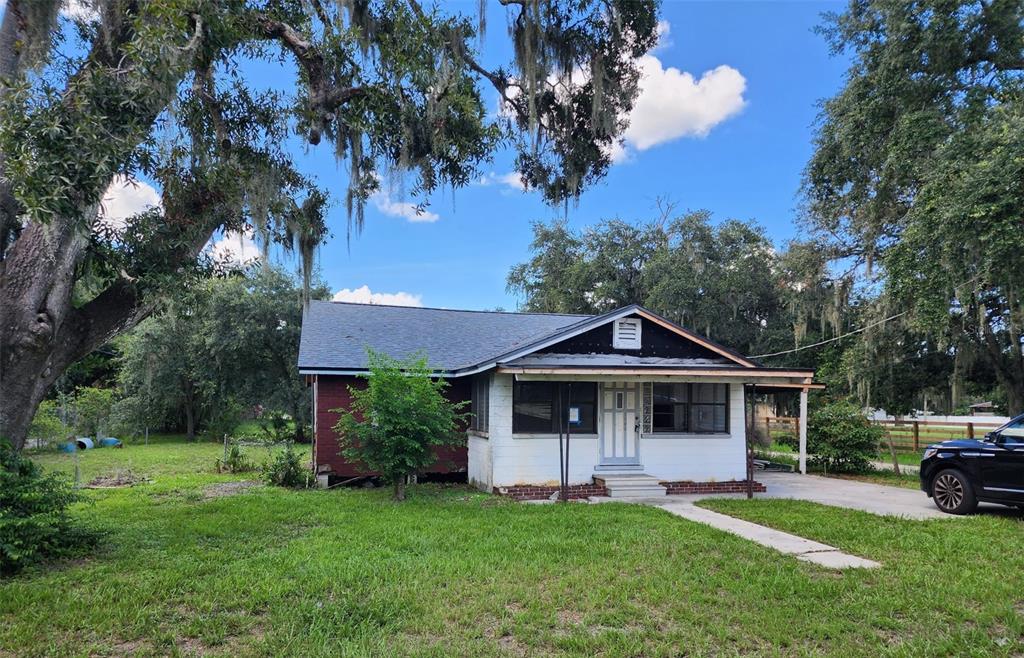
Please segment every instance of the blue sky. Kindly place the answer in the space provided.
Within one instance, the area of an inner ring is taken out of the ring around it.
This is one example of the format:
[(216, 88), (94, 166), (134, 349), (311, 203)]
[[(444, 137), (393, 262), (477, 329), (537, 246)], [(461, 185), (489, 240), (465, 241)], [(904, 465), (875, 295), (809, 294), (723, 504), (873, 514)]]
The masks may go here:
[[(586, 226), (603, 218), (652, 219), (657, 197), (672, 199), (682, 209), (708, 209), (717, 221), (733, 218), (758, 220), (779, 245), (793, 237), (801, 171), (810, 154), (817, 102), (839, 90), (847, 62), (831, 56), (822, 37), (813, 32), (822, 12), (841, 10), (841, 3), (713, 2), (664, 2), (662, 16), (670, 31), (655, 54), (664, 69), (673, 67), (699, 78), (722, 64), (736, 70), (745, 80), (742, 109), (711, 127), (706, 136), (684, 136), (632, 152), (627, 161), (614, 165), (605, 181), (585, 192), (578, 206), (568, 211), (572, 226)], [(339, 207), (330, 220), (335, 235), (320, 251), (321, 274), (333, 291), (366, 287), (373, 293), (406, 293), (428, 306), (477, 309), (500, 307), (515, 309), (517, 300), (505, 291), (505, 278), (510, 266), (527, 259), (533, 221), (562, 216), (562, 210), (545, 207), (538, 195), (495, 182), (489, 185), (476, 185), (433, 198), (429, 210), (438, 216), (435, 222), (413, 222), (381, 212), (372, 202), (367, 208), (365, 230), (346, 248), (344, 211)], [(504, 58), (507, 42), (502, 14), (490, 15), (485, 57), (495, 62)], [(510, 172), (510, 154), (498, 154), (493, 167), (496, 178)], [(339, 175), (339, 191), (344, 181), (330, 163), (317, 172), (324, 182)], [(700, 98), (679, 98), (680, 103), (702, 102)], [(390, 200), (403, 200), (396, 189)]]
[[(848, 62), (830, 54), (823, 38), (814, 32), (823, 12), (843, 10), (840, 2), (668, 2), (662, 8), (663, 37), (658, 48), (642, 62), (647, 76), (627, 137), (626, 154), (602, 183), (587, 190), (567, 216), (572, 226), (583, 227), (609, 217), (639, 222), (653, 218), (658, 197), (675, 202), (680, 210), (710, 210), (715, 222), (731, 218), (758, 221), (780, 247), (797, 233), (795, 220), (801, 172), (809, 156), (818, 102), (839, 90)], [(499, 153), (483, 182), (432, 197), (428, 215), (414, 217), (400, 188), (380, 195), (367, 206), (365, 229), (347, 245), (345, 207), (337, 202), (328, 220), (333, 235), (319, 251), (320, 275), (340, 299), (472, 309), (516, 308), (518, 300), (506, 291), (505, 279), (510, 267), (528, 258), (532, 222), (562, 217), (563, 209), (544, 206), (537, 193), (525, 192), (503, 182), (510, 177), (512, 153)], [(343, 199), (347, 175), (339, 169), (327, 144), (298, 156), (303, 170), (313, 175), (339, 199)], [(492, 2), (482, 60), (492, 67), (511, 60), (504, 8)], [(113, 217), (160, 201), (155, 191), (147, 185), (123, 188), (105, 203)], [(274, 65), (258, 65), (250, 71), (255, 86), (286, 87), (293, 83)], [(445, 9), (475, 13), (477, 1), (449, 2)], [(238, 239), (225, 241), (237, 253)], [(488, 90), (495, 112), (497, 95)]]

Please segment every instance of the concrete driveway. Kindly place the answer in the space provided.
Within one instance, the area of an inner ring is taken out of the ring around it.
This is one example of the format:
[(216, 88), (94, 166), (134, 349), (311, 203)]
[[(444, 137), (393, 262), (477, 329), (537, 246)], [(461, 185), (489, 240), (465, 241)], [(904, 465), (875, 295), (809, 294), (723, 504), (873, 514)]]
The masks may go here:
[(783, 498), (804, 500), (832, 506), (854, 509), (885, 516), (890, 515), (913, 519), (948, 519), (952, 516), (940, 512), (923, 491), (904, 488), (821, 476), (768, 472), (755, 474), (756, 479), (766, 485), (767, 492), (754, 495), (761, 498)]
[[(896, 516), (912, 519), (941, 519), (962, 518), (940, 512), (926, 494), (919, 490), (834, 478), (787, 473), (756, 473), (756, 479), (766, 485), (767, 492), (754, 495), (763, 498), (784, 498), (804, 500), (827, 505), (864, 511), (883, 516)], [(979, 507), (979, 513), (1017, 513), (1003, 506), (982, 503)]]

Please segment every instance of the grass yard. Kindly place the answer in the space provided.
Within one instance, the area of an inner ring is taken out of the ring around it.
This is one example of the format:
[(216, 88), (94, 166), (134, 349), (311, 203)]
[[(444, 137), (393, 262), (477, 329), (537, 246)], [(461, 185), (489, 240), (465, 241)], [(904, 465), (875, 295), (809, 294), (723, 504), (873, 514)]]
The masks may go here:
[[(102, 549), (93, 557), (36, 568), (0, 583), (0, 656), (133, 655), (315, 656), (320, 655), (551, 655), (666, 656), (689, 655), (1022, 655), (1024, 649), (1024, 523), (1018, 518), (992, 516), (927, 522), (901, 521), (792, 501), (705, 501), (706, 506), (814, 538), (885, 564), (877, 571), (832, 572), (651, 508), (619, 504), (526, 505), (514, 503), (459, 486), (418, 486), (405, 504), (391, 503), (385, 490), (292, 491), (255, 486), (231, 493), (223, 485), (246, 476), (219, 476), (209, 472), (219, 446), (169, 442), (82, 454), (82, 472), (98, 474), (130, 464), (153, 481), (130, 489), (92, 490), (80, 513), (110, 531)], [(49, 468), (68, 469), (67, 456), (40, 457)]]
[[(177, 481), (198, 485), (212, 480), (215, 461), (223, 455), (223, 444), (205, 441), (188, 442), (183, 435), (168, 435), (152, 434), (147, 445), (139, 438), (121, 448), (97, 448), (71, 453), (49, 451), (38, 454), (30, 454), (33, 460), (48, 469), (61, 471), (73, 477), (77, 459), (83, 485), (100, 476), (113, 475), (119, 471), (128, 470), (137, 476), (149, 479), (173, 476)], [(251, 447), (242, 447), (243, 453), (258, 466), (268, 459), (272, 451), (279, 448)], [(304, 451), (307, 456), (310, 447), (298, 445), (295, 450)]]

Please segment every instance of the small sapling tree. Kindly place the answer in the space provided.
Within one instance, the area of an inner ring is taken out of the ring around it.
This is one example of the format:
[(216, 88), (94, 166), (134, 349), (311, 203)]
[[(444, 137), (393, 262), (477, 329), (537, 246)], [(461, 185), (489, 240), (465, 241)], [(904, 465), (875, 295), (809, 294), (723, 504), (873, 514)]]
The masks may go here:
[(342, 415), (333, 430), (338, 434), (342, 456), (349, 460), (361, 462), (369, 469), (380, 473), (383, 480), (393, 486), (395, 501), (404, 501), (406, 479), (435, 461), (433, 447), (461, 445), (465, 439), (461, 429), (470, 414), (462, 412), (467, 402), (451, 402), (445, 398), (444, 392), (448, 385), (443, 379), (432, 378), (425, 356), (414, 356), (402, 361), (368, 349), (369, 371), (366, 388), (350, 387), (352, 401), (349, 409), (335, 410)]

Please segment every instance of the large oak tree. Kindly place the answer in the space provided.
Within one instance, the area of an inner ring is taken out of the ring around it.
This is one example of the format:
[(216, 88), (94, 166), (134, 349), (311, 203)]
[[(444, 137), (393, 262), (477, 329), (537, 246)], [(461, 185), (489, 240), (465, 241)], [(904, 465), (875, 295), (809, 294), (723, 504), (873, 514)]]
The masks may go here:
[[(847, 53), (853, 61), (842, 91), (824, 104), (813, 156), (805, 173), (809, 224), (832, 246), (832, 256), (846, 268), (860, 264), (885, 283), (877, 315), (883, 318), (905, 312), (897, 320), (909, 329), (926, 332), (931, 339), (897, 349), (955, 355), (954, 379), (978, 364), (992, 372), (1005, 392), (1010, 413), (1024, 412), (1024, 192), (1024, 5), (1019, 0), (898, 2), (890, 0), (853, 0), (843, 14), (832, 16), (825, 30), (835, 51)], [(893, 340), (900, 328), (866, 334), (869, 340)]]
[[(305, 146), (331, 148), (348, 173), (343, 195), (352, 227), (361, 227), (363, 203), (386, 176), (409, 174), (421, 203), (439, 186), (461, 187), (475, 178), (496, 149), (507, 144), (517, 149), (517, 169), (551, 203), (567, 202), (604, 174), (638, 89), (637, 61), (656, 41), (656, 0), (498, 0), (507, 7), (514, 59), (504, 66), (486, 67), (477, 53), (487, 7), (469, 17), (406, 0), (77, 0), (71, 12), (58, 0), (7, 0), (0, 34), (0, 433), (20, 449), (32, 415), (49, 387), (71, 363), (147, 316), (160, 293), (208, 270), (203, 248), (218, 231), (252, 229), (265, 241), (297, 250), (309, 275), (316, 247), (324, 239), (329, 192), (295, 166), (294, 151)], [(123, 227), (97, 221), (102, 194), (119, 175), (159, 183), (163, 207), (128, 218)], [(257, 67), (297, 79), (295, 89), (285, 94), (252, 73)], [(493, 112), (491, 95), (501, 97), (504, 111)]]

